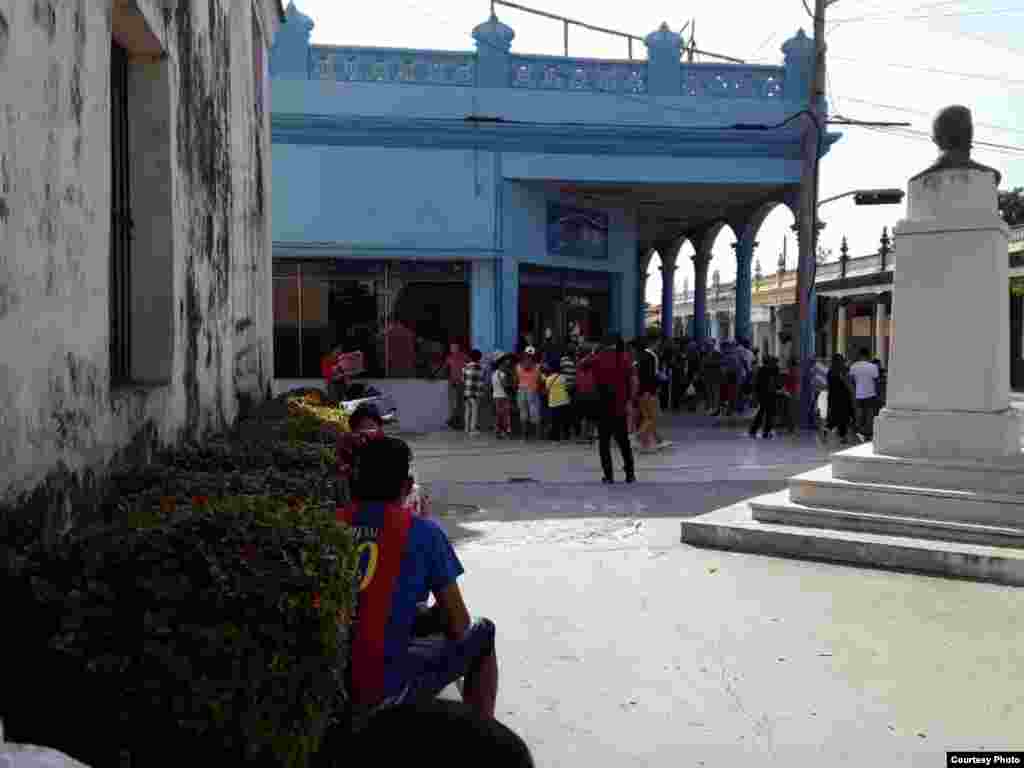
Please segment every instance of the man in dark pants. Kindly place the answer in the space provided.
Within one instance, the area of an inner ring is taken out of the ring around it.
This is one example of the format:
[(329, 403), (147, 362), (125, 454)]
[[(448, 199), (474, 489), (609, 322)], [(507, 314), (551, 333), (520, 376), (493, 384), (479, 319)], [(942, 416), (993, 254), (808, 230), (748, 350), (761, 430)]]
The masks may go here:
[(613, 435), (622, 455), (626, 482), (635, 483), (634, 460), (628, 436), (627, 417), (627, 404), (635, 393), (631, 392), (632, 366), (621, 337), (610, 336), (606, 339), (604, 348), (596, 355), (582, 362), (580, 367), (592, 368), (600, 400), (598, 407), (600, 411), (599, 428), (599, 450), (603, 472), (603, 483), (610, 484), (614, 482), (614, 467), (612, 461), (610, 443)]
[(763, 437), (767, 439), (772, 437), (773, 430), (775, 425), (776, 409), (780, 384), (780, 372), (775, 357), (768, 356), (763, 364), (758, 370), (755, 382), (755, 390), (759, 404), (759, 409), (749, 431), (750, 437), (755, 437), (758, 430), (763, 425)]

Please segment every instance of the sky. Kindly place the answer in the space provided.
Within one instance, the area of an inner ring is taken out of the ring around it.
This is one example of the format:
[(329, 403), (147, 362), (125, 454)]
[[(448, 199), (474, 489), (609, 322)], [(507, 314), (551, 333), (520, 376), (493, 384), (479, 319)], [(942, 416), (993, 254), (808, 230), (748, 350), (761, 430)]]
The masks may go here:
[[(831, 115), (857, 120), (910, 122), (914, 137), (878, 129), (832, 126), (842, 136), (821, 163), (820, 199), (862, 188), (906, 188), (907, 179), (932, 164), (938, 153), (928, 138), (933, 115), (944, 106), (961, 103), (973, 110), (975, 141), (1004, 145), (1008, 150), (976, 146), (972, 158), (1002, 171), (1004, 188), (1024, 186), (1024, 29), (1024, 0), (837, 0), (828, 8), (828, 98)], [(632, 0), (628, 3), (595, 3), (591, 0), (517, 0), (518, 4), (642, 37), (664, 22), (677, 31), (694, 18), (698, 48), (758, 63), (782, 64), (781, 45), (802, 27), (811, 35), (813, 22), (800, 0), (696, 0), (684, 6), (667, 0)], [(474, 51), (471, 30), (490, 15), (490, 0), (380, 0), (358, 6), (333, 0), (295, 0), (298, 8), (314, 20), (313, 43)], [(877, 252), (883, 227), (891, 228), (904, 214), (904, 206), (857, 207), (849, 198), (820, 208), (825, 227), (818, 242), (837, 259), (843, 235), (847, 236), (851, 257)], [(498, 17), (514, 29), (513, 53), (563, 55), (563, 24), (498, 5)], [(786, 238), (789, 269), (796, 266), (797, 251), (789, 209), (778, 207), (760, 229), (756, 254), (765, 275), (774, 272)], [(626, 59), (626, 40), (574, 27), (570, 31), (570, 56)], [(734, 234), (726, 227), (715, 243), (710, 271), (719, 270), (723, 284), (735, 277)], [(655, 259), (647, 283), (647, 301), (661, 302), (661, 280)], [(684, 257), (676, 274), (676, 292), (693, 285), (692, 263)], [(644, 47), (634, 43), (634, 56), (645, 56)]]

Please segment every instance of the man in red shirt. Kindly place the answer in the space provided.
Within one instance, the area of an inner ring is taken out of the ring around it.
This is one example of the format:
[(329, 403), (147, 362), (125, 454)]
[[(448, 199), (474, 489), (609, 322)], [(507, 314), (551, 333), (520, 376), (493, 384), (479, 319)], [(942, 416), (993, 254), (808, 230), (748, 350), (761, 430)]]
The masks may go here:
[(613, 435), (622, 455), (626, 482), (635, 483), (634, 459), (628, 436), (627, 417), (628, 404), (635, 394), (632, 390), (632, 379), (633, 367), (621, 337), (610, 336), (605, 339), (604, 348), (594, 356), (582, 362), (581, 366), (592, 370), (599, 397), (599, 449), (603, 473), (603, 483), (610, 484), (614, 482), (614, 469), (611, 456), (610, 442)]
[(449, 419), (446, 424), (453, 430), (459, 430), (463, 428), (464, 406), (464, 392), (463, 371), (469, 360), (468, 355), (464, 352), (458, 342), (451, 342), (450, 351), (442, 367), (447, 369), (449, 384)]

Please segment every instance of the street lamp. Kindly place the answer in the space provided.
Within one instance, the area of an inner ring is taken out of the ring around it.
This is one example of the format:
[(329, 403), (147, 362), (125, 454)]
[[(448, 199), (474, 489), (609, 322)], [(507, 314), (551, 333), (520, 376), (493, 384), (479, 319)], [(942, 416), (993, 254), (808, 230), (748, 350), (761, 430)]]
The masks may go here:
[(854, 190), (822, 200), (818, 203), (818, 207), (830, 202), (848, 197), (854, 197), (856, 205), (888, 205), (901, 203), (905, 194), (902, 189), (868, 189), (866, 190)]

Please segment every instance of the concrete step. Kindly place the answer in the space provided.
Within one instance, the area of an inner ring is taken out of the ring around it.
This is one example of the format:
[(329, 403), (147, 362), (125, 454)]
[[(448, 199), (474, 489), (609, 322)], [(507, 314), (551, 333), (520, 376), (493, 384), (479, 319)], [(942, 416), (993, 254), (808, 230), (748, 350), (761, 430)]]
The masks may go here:
[(970, 543), (885, 535), (861, 531), (824, 529), (760, 522), (753, 517), (752, 505), (776, 506), (787, 501), (788, 492), (782, 491), (684, 520), (681, 524), (681, 541), (685, 544), (733, 551), (907, 571), (950, 577), (956, 577), (1024, 587), (1024, 548), (992, 547)]
[(873, 444), (867, 443), (832, 455), (834, 477), (841, 480), (911, 487), (936, 487), (1002, 494), (1024, 494), (1024, 454), (1012, 458), (985, 462), (948, 460), (930, 461), (874, 454)]
[(832, 466), (828, 465), (790, 478), (789, 483), (790, 498), (795, 503), (817, 508), (859, 511), (871, 513), (1009, 527), (1016, 527), (1024, 518), (1024, 494), (1002, 494), (944, 488), (866, 483), (839, 479), (834, 476)]
[(1024, 519), (1016, 526), (994, 526), (971, 523), (847, 510), (840, 510), (810, 507), (791, 500), (785, 490), (768, 501), (755, 500), (750, 502), (753, 518), (763, 523), (863, 532), (922, 539), (931, 539), (996, 547), (1024, 548)]

